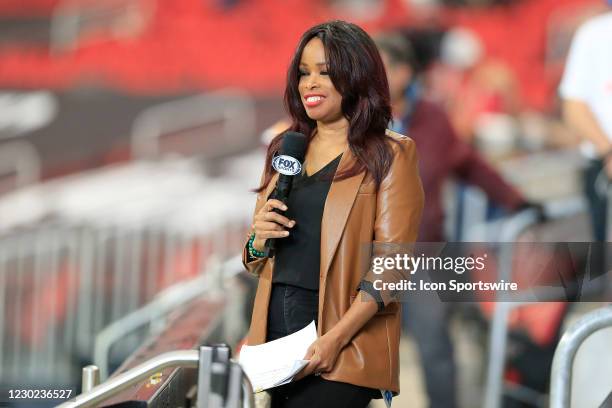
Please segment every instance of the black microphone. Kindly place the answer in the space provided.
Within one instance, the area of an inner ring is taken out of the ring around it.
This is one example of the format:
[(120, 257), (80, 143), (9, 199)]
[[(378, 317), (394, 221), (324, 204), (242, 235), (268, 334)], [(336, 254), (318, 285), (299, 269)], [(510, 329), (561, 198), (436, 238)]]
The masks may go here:
[[(307, 142), (306, 136), (301, 133), (289, 131), (284, 134), (279, 153), (272, 161), (272, 165), (275, 170), (280, 173), (275, 189), (270, 197), (286, 203), (290, 193), (294, 176), (301, 173)], [(268, 252), (268, 256), (273, 256), (276, 240), (271, 238), (266, 241), (266, 247)], [(281, 210), (274, 208), (273, 212), (281, 213)]]

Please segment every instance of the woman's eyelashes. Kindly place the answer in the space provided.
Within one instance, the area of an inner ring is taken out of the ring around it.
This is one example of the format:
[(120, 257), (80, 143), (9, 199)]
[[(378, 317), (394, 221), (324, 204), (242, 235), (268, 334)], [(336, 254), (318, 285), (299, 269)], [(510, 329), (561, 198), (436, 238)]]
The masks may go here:
[[(301, 70), (299, 70), (298, 75), (299, 76), (305, 76), (309, 75), (309, 72)], [(325, 75), (325, 76), (329, 75), (328, 71), (321, 71), (320, 70), (319, 75)]]

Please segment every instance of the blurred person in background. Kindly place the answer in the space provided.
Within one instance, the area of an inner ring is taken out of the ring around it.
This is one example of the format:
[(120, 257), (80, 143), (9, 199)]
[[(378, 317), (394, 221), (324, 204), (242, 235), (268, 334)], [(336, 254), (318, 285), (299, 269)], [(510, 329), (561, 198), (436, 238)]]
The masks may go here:
[(425, 193), (428, 201), (419, 233), (419, 242), (438, 242), (446, 240), (443, 229), (445, 215), (442, 206), (442, 190), (445, 183), (454, 177), (461, 181), (481, 187), (490, 199), (510, 211), (515, 211), (531, 205), (520, 193), (506, 182), (479, 154), (475, 149), (458, 137), (444, 109), (434, 102), (425, 97), (425, 91), (418, 75), (421, 64), (417, 61), (410, 42), (404, 35), (397, 33), (379, 35), (375, 39), (386, 67), (390, 90), (393, 118), (390, 128), (399, 133), (406, 132), (415, 142), (420, 155), (419, 165)]
[[(282, 145), (283, 133), (274, 138), (268, 148), (265, 167), (255, 209), (252, 231), (243, 253), (243, 262), (249, 271), (259, 276), (258, 286), (248, 338), (248, 345), (259, 344), (289, 335), (315, 321), (319, 337), (310, 347), (305, 359), (311, 360), (299, 375), (301, 379), (271, 390), (273, 407), (366, 407), (371, 399), (383, 397), (390, 404), (391, 395), (399, 393), (399, 341), (401, 325), (399, 304), (386, 294), (373, 289), (371, 272), (362, 277), (359, 255), (368, 241), (380, 243), (410, 243), (416, 240), (423, 204), (423, 193), (418, 173), (415, 143), (411, 139), (388, 131), (387, 126), (391, 118), (389, 91), (383, 63), (372, 39), (359, 27), (338, 20), (313, 27), (302, 36), (288, 70), (285, 104), (292, 121), (288, 130), (303, 133), (308, 138), (302, 173), (295, 175), (291, 194), (286, 205), (269, 197), (276, 183), (271, 161)], [(273, 257), (264, 250), (267, 239), (277, 239)]]
[[(612, 10), (587, 20), (577, 31), (573, 39), (559, 91), (563, 100), (563, 117), (568, 126), (582, 138), (581, 150), (588, 160), (583, 179), (586, 196), (590, 206), (593, 235), (595, 240), (601, 242), (606, 241), (607, 211), (607, 186), (612, 174)], [(612, 0), (607, 1), (612, 7)]]
[[(457, 136), (443, 108), (424, 97), (424, 90), (417, 74), (421, 65), (416, 59), (411, 43), (404, 35), (395, 32), (377, 36), (375, 40), (386, 68), (393, 113), (392, 130), (407, 134), (415, 141), (419, 155), (419, 166), (427, 204), (424, 209), (422, 222), (418, 238), (418, 242), (446, 242), (443, 230), (445, 216), (442, 205), (442, 192), (445, 182), (454, 177), (482, 188), (491, 200), (504, 206), (507, 210), (514, 211), (530, 206), (523, 196), (503, 180), (501, 176), (469, 145)], [(445, 303), (432, 292), (432, 296), (408, 297), (403, 316), (404, 327), (414, 336), (421, 356), (430, 407), (451, 408), (457, 406), (456, 373), (452, 344), (449, 333), (449, 303)]]
[[(520, 99), (518, 82), (512, 70), (502, 61), (487, 57), (481, 40), (475, 32), (465, 28), (453, 28), (444, 35), (440, 44), (440, 58), (427, 73), (429, 79), (426, 89), (429, 96), (446, 109), (456, 134), (462, 139), (471, 143), (477, 136), (487, 138), (492, 120), (498, 119), (497, 124), (502, 126), (503, 117), (508, 119), (515, 118), (520, 110)], [(477, 142), (508, 143), (495, 131), (497, 140), (477, 140)]]

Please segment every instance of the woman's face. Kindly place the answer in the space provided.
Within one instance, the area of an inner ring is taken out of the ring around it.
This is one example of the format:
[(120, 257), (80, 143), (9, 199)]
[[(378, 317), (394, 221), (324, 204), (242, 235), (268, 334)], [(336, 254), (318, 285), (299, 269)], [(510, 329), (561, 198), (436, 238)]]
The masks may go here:
[(307, 114), (312, 119), (321, 122), (328, 123), (336, 121), (343, 118), (341, 107), (342, 100), (342, 96), (336, 89), (328, 73), (328, 64), (323, 43), (320, 39), (315, 37), (308, 42), (304, 48), (301, 57), (299, 69), (300, 71), (300, 77), (298, 86), (301, 99)]

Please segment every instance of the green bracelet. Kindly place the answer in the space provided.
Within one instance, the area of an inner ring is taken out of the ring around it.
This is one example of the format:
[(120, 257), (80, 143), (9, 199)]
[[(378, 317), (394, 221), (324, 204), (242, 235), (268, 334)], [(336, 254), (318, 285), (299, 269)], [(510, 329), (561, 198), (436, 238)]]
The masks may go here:
[(252, 233), (249, 239), (248, 244), (247, 246), (249, 255), (254, 258), (262, 258), (266, 256), (265, 252), (257, 250), (253, 247), (253, 243), (255, 238), (255, 233)]

